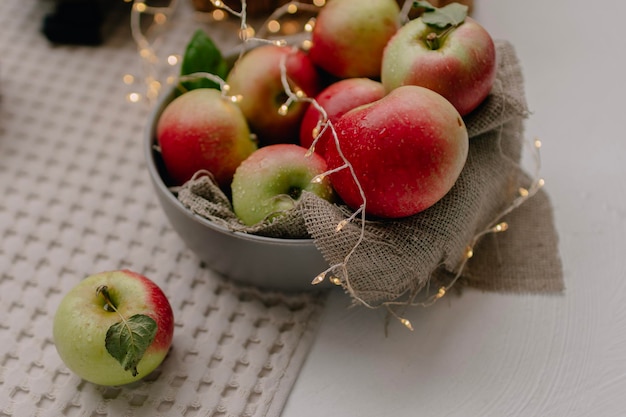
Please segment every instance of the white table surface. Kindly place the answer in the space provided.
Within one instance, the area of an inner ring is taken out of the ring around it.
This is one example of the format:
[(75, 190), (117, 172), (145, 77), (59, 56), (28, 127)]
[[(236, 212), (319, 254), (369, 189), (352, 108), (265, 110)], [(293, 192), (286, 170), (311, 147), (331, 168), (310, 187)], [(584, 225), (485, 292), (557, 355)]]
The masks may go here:
[(428, 309), (412, 309), (409, 315), (415, 329), (413, 333), (394, 323), (385, 337), (382, 312), (348, 308), (347, 298), (334, 292), (326, 308), (321, 328), (283, 412), (283, 417), (321, 416), (498, 416), (605, 417), (626, 415), (626, 311), (624, 300), (626, 296), (626, 184), (626, 137), (624, 133), (626, 116), (626, 42), (623, 36), (623, 18), (626, 14), (626, 1), (591, 2), (556, 0), (477, 0), (474, 16), (496, 37), (512, 41), (523, 66), (528, 102), (533, 113), (527, 123), (527, 136), (542, 139), (542, 173), (554, 207), (567, 292), (562, 296), (510, 295), (466, 291), (460, 298), (452, 297)]

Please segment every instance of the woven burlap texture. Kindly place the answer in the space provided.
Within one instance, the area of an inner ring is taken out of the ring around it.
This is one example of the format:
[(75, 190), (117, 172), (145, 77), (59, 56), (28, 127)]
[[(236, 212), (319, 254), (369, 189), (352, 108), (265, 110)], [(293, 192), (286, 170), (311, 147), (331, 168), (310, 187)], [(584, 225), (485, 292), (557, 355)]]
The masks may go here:
[(550, 203), (547, 195), (541, 191), (516, 210), (505, 238), (489, 236), (477, 251), (483, 253), (465, 265), (464, 261), (469, 245), (477, 235), (491, 225), (516, 200), (520, 188), (529, 189), (531, 180), (521, 166), (524, 142), (524, 121), (528, 114), (521, 67), (513, 46), (505, 41), (497, 41), (497, 76), (491, 93), (479, 108), (465, 118), (470, 138), (470, 148), (466, 165), (452, 190), (434, 206), (414, 216), (396, 220), (367, 220), (363, 229), (358, 217), (338, 232), (337, 225), (351, 213), (346, 207), (327, 202), (311, 194), (305, 194), (294, 210), (273, 221), (247, 228), (239, 223), (226, 198), (212, 184), (208, 177), (200, 176), (183, 186), (178, 195), (182, 203), (198, 214), (223, 223), (237, 230), (277, 237), (311, 236), (329, 264), (342, 266), (332, 272), (358, 301), (371, 306), (397, 301), (407, 296), (411, 298), (425, 289), (436, 289), (457, 276), (461, 264), (465, 266), (462, 282), (483, 289), (503, 291), (558, 292), (563, 289), (561, 265), (558, 253), (558, 239), (554, 228)]

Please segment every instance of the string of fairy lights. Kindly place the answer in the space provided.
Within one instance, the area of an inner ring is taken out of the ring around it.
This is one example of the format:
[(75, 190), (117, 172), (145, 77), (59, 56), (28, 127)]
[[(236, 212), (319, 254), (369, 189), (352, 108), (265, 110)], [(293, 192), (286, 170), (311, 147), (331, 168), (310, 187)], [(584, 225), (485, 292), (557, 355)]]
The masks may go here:
[[(344, 169), (349, 170), (359, 190), (362, 200), (361, 206), (337, 224), (335, 230), (339, 234), (344, 227), (359, 218), (360, 236), (353, 246), (340, 263), (332, 265), (312, 279), (312, 285), (317, 285), (327, 280), (336, 285), (341, 286), (351, 295), (355, 303), (374, 309), (383, 307), (407, 329), (414, 330), (411, 321), (397, 313), (399, 307), (415, 306), (428, 307), (444, 297), (461, 278), (468, 262), (473, 257), (475, 246), (485, 235), (506, 232), (510, 226), (504, 219), (539, 191), (546, 184), (540, 176), (540, 140), (536, 139), (532, 142), (531, 153), (534, 164), (534, 171), (528, 187), (519, 188), (516, 198), (482, 230), (476, 233), (467, 245), (461, 260), (450, 280), (430, 294), (429, 279), (426, 286), (413, 291), (407, 298), (383, 302), (379, 305), (373, 305), (359, 297), (359, 291), (353, 287), (348, 270), (350, 259), (363, 242), (365, 236), (367, 199), (352, 165), (341, 150), (337, 133), (324, 108), (313, 97), (308, 97), (288, 79), (286, 68), (286, 55), (280, 62), (282, 84), (286, 94), (286, 100), (278, 109), (279, 114), (286, 115), (294, 102), (306, 102), (317, 109), (320, 116), (313, 133), (315, 137), (307, 153), (312, 155), (319, 139), (329, 131), (343, 163), (341, 166), (318, 175), (311, 181), (320, 182), (327, 176)], [(270, 43), (294, 50), (308, 50), (311, 45), (310, 36), (315, 24), (315, 16), (302, 23), (302, 19), (292, 19), (302, 10), (315, 15), (324, 4), (326, 0), (316, 0), (312, 4), (293, 1), (277, 8), (271, 13), (257, 32), (248, 24), (247, 0), (241, 0), (241, 11), (235, 10), (220, 0), (210, 0), (215, 10), (203, 13), (204, 18), (220, 21), (232, 16), (239, 20), (238, 38), (241, 42), (240, 57), (252, 43)], [(146, 67), (146, 99), (151, 100), (158, 98), (162, 85), (153, 69), (159, 58), (141, 28), (141, 16), (147, 15), (152, 16), (154, 25), (163, 25), (169, 20), (177, 7), (178, 0), (173, 0), (166, 6), (153, 7), (146, 4), (145, 0), (133, 0), (131, 12), (131, 31), (140, 56)], [(183, 76), (169, 77), (165, 82), (171, 85), (201, 77), (209, 79), (219, 85), (223, 98), (234, 102), (242, 101), (241, 95), (230, 95), (230, 86), (218, 76), (208, 73), (195, 73)], [(413, 0), (407, 0), (402, 8), (400, 20), (406, 22)], [(179, 55), (168, 55), (166, 59), (169, 65), (174, 66), (179, 62)], [(126, 98), (133, 103), (141, 100), (140, 93), (132, 93)], [(289, 40), (289, 35), (305, 35), (296, 37), (297, 41)], [(134, 80), (129, 75), (124, 77), (127, 84)], [(271, 36), (279, 33), (286, 35), (275, 39)], [(285, 17), (292, 17), (285, 25)]]

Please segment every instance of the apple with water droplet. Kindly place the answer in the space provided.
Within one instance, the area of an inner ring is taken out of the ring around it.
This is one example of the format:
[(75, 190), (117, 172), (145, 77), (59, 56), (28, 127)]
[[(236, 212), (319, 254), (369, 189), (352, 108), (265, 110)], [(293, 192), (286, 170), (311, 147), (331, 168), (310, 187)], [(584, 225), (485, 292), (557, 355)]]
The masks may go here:
[[(468, 132), (462, 117), (450, 102), (434, 91), (419, 86), (400, 86), (381, 99), (348, 111), (336, 121), (337, 143), (328, 142), (324, 153), (329, 170), (338, 170), (329, 176), (333, 187), (337, 194), (350, 208), (357, 209), (364, 204), (367, 215), (385, 218), (399, 218), (416, 214), (428, 208), (444, 197), (456, 182), (465, 164), (469, 148)], [(350, 169), (341, 167), (345, 165), (346, 161), (350, 164), (365, 196), (365, 202)]]
[(254, 225), (288, 210), (292, 209), (305, 191), (313, 193), (329, 201), (333, 200), (334, 194), (328, 178), (320, 175), (326, 172), (327, 165), (324, 159), (317, 153), (309, 153), (307, 149), (295, 144), (276, 144), (263, 147), (256, 151), (239, 166), (235, 173), (232, 184), (232, 202), (234, 212), (245, 225)]
[(169, 179), (176, 185), (180, 185), (192, 178), (198, 170), (208, 170), (221, 188), (229, 188), (235, 169), (244, 159), (257, 149), (257, 145), (252, 136), (245, 118), (238, 106), (215, 89), (209, 88), (199, 88), (185, 93), (168, 103), (158, 118), (156, 129), (156, 137)]
[[(405, 24), (389, 41), (384, 50), (381, 71), (381, 81), (388, 92), (402, 85), (417, 85), (431, 89), (442, 95), (452, 103), (463, 117), (468, 114), (481, 104), (491, 91), (496, 75), (496, 53), (494, 41), (486, 29), (475, 20), (462, 14), (458, 19), (438, 26), (434, 23), (429, 23), (429, 15), (445, 10), (434, 8), (422, 16)], [(446, 7), (463, 11), (462, 6), (454, 3)]]
[[(361, 105), (370, 103), (379, 99), (385, 95), (385, 89), (380, 82), (367, 78), (358, 77), (344, 79), (334, 82), (319, 93), (315, 98), (318, 106), (322, 108), (326, 115), (327, 120), (334, 124), (345, 112)], [(311, 104), (305, 113), (300, 128), (300, 145), (308, 149), (317, 138), (314, 151), (321, 153), (325, 147), (325, 142), (332, 139), (332, 133), (329, 127), (323, 128), (324, 118), (317, 106)]]
[(229, 94), (239, 98), (237, 103), (247, 120), (252, 132), (257, 135), (259, 146), (281, 143), (297, 143), (300, 123), (308, 104), (303, 101), (292, 102), (287, 108), (283, 107), (289, 99), (282, 81), (288, 82), (292, 92), (299, 96), (315, 97), (323, 87), (323, 81), (319, 72), (305, 52), (293, 46), (280, 46), (272, 44), (265, 44), (247, 51), (241, 58), (237, 60), (228, 75), (226, 81), (229, 87)]
[(123, 385), (142, 379), (156, 369), (164, 360), (172, 344), (174, 328), (174, 318), (172, 309), (167, 297), (156, 283), (143, 275), (127, 270), (115, 270), (94, 274), (82, 280), (65, 295), (57, 308), (53, 322), (53, 338), (58, 354), (69, 369), (82, 378), (98, 385), (111, 386)]

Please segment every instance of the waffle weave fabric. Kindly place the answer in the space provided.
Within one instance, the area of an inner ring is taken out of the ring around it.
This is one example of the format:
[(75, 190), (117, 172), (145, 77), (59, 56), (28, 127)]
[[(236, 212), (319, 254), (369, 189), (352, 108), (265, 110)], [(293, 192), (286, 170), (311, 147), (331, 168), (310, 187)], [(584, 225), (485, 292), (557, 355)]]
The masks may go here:
[[(318, 294), (292, 294), (266, 293), (233, 284), (204, 268), (170, 227), (155, 197), (143, 159), (142, 138), (149, 105), (127, 101), (126, 95), (141, 84), (126, 85), (123, 81), (125, 74), (142, 74), (136, 47), (129, 31), (127, 6), (112, 12), (105, 41), (99, 47), (51, 45), (39, 30), (49, 2), (6, 0), (0, 2), (0, 188), (0, 339), (0, 416), (189, 416), (196, 415), (279, 416), (311, 343), (325, 299)], [(63, 295), (81, 279), (95, 272), (124, 268), (133, 270), (152, 278), (167, 294), (175, 314), (175, 330), (172, 350), (162, 365), (145, 379), (130, 386), (104, 388), (83, 381), (63, 366), (52, 341), (52, 317)], [(187, 29), (177, 39), (175, 29), (167, 39), (175, 52), (189, 40)]]

